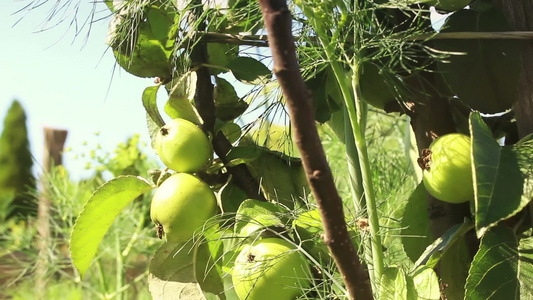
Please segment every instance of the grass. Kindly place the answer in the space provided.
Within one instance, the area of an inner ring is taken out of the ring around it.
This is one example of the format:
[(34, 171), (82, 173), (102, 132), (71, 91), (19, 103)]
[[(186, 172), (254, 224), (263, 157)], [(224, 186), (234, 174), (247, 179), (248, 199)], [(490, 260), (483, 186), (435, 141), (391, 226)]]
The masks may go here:
[[(148, 167), (157, 167), (156, 163), (150, 161), (140, 152), (138, 137), (134, 136), (125, 143), (121, 143), (112, 154), (91, 155), (91, 162), (97, 172), (90, 178), (74, 181), (70, 177), (67, 170), (60, 165), (42, 176), (43, 189), (52, 203), (48, 220), (51, 234), (47, 250), (43, 255), (46, 267), (46, 288), (39, 297), (45, 299), (151, 299), (147, 284), (147, 271), (150, 258), (157, 248), (160, 242), (155, 236), (148, 214), (149, 195), (136, 199), (114, 223), (99, 248), (98, 256), (85, 277), (81, 279), (72, 265), (68, 247), (70, 232), (77, 216), (95, 189), (104, 182), (105, 171), (118, 175), (122, 172), (131, 173), (146, 174)], [(2, 251), (0, 253), (0, 298), (15, 299), (36, 299), (35, 283), (38, 279), (34, 269), (38, 256), (37, 244), (40, 238), (36, 232), (36, 219), (9, 219), (0, 225), (0, 243)], [(141, 225), (138, 221), (142, 218), (149, 220)], [(36, 200), (42, 193), (34, 192)], [(125, 151), (131, 155), (125, 156)]]

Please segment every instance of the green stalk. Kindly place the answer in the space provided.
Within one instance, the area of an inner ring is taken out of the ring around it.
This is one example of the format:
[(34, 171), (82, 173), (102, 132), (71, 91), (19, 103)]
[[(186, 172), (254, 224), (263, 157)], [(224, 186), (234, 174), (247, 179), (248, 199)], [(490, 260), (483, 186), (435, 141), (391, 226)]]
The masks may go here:
[(359, 70), (357, 65), (353, 70), (352, 81), (355, 99), (355, 110), (349, 110), (348, 112), (352, 126), (360, 163), (368, 215), (369, 221), (369, 227), (371, 235), (372, 250), (372, 254), (374, 269), (374, 275), (377, 280), (376, 284), (378, 284), (384, 271), (384, 267), (381, 237), (379, 233), (379, 220), (375, 195), (366, 144), (364, 129), (359, 126), (361, 121), (365, 119), (363, 112), (363, 105), (359, 98)]
[(105, 276), (105, 273), (99, 258), (96, 262), (97, 263), (99, 278), (99, 282), (102, 290), (102, 295), (106, 296), (108, 289)]
[[(364, 210), (366, 203), (364, 196), (364, 189), (362, 180), (361, 169), (353, 132), (347, 109), (343, 107), (344, 114), (346, 155), (348, 164), (348, 169), (350, 176), (350, 188), (353, 202), (357, 215), (361, 215)], [(367, 238), (362, 238), (362, 243), (365, 262), (369, 270), (373, 270), (372, 247), (371, 240)], [(372, 285), (375, 285), (374, 272), (369, 272), (369, 277)], [(373, 290), (376, 291), (376, 286), (372, 286)]]
[(146, 218), (146, 214), (143, 212), (147, 211), (148, 202), (144, 201), (141, 207), (141, 212), (138, 220), (136, 229), (125, 248), (121, 253), (123, 259), (127, 258), (131, 251), (133, 246), (137, 241), (140, 236), (143, 229), (144, 229), (144, 225)]
[(352, 86), (355, 92), (358, 88), (358, 68), (356, 67), (352, 75), (352, 85), (347, 81), (345, 73), (339, 64), (330, 56), (333, 54), (326, 50), (326, 54), (330, 60), (332, 68), (343, 95), (344, 101), (349, 117), (359, 161), (360, 170), (361, 172), (367, 211), (369, 220), (369, 227), (371, 235), (372, 263), (374, 270), (373, 275), (374, 275), (373, 285), (376, 287), (384, 270), (382, 247), (381, 238), (379, 234), (379, 221), (375, 196), (367, 150), (366, 145), (366, 140), (360, 123), (364, 116), (357, 112), (362, 112), (362, 106), (357, 93), (352, 93), (348, 86)]
[[(124, 284), (123, 259), (120, 249), (120, 240), (119, 235), (117, 232), (115, 240), (116, 264), (116, 291), (120, 290)], [(119, 293), (116, 295), (116, 299), (119, 300), (123, 299), (123, 293)]]
[(313, 11), (304, 5), (301, 7), (311, 23), (317, 34), (318, 38), (324, 49), (327, 58), (333, 71), (340, 88), (344, 101), (345, 107), (348, 113), (358, 156), (363, 185), (371, 237), (371, 245), (373, 272), (373, 276), (372, 285), (375, 293), (384, 270), (383, 256), (381, 238), (379, 234), (379, 221), (374, 189), (372, 182), (370, 166), (366, 145), (366, 141), (364, 133), (364, 129), (361, 125), (364, 119), (363, 106), (359, 98), (359, 69), (358, 61), (352, 62), (352, 78), (347, 78), (346, 75), (335, 54), (336, 40), (331, 40), (328, 36), (328, 30), (324, 27), (324, 23), (320, 18), (316, 18)]

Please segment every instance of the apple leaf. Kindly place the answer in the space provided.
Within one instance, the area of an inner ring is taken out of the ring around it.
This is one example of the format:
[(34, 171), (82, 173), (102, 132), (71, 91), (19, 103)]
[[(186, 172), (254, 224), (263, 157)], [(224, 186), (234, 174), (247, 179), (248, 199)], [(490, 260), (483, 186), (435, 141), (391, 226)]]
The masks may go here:
[(531, 282), (531, 278), (533, 278), (533, 237), (529, 236), (531, 237), (523, 238), (519, 241), (518, 252), (518, 279), (520, 283), (520, 291), (521, 299), (527, 299), (529, 300), (533, 299), (533, 285)]
[(446, 295), (447, 299), (464, 299), (465, 292), (465, 288), (464, 288), (468, 274), (468, 270), (471, 262), (471, 258), (464, 237), (451, 244), (441, 258), (439, 266), (440, 279), (443, 289), (443, 293)]
[(195, 72), (189, 72), (175, 81), (171, 81), (171, 88), (169, 94), (169, 98), (166, 103), (164, 109), (168, 116), (173, 119), (180, 118), (185, 119), (200, 126), (203, 122), (194, 105), (191, 103), (194, 98), (195, 93), (196, 81), (197, 78)]
[(220, 238), (220, 234), (216, 230), (211, 230), (213, 233), (206, 233), (206, 240), (201, 241), (196, 248), (196, 251), (194, 257), (194, 272), (195, 278), (205, 296), (214, 299), (225, 300), (224, 287), (222, 276), (224, 276), (221, 265), (222, 261), (223, 249), (224, 244)]
[(216, 131), (220, 130), (228, 140), (232, 144), (236, 142), (241, 138), (242, 132), (241, 128), (238, 124), (231, 122), (227, 122)]
[(272, 76), (271, 72), (264, 64), (257, 60), (253, 58), (249, 57), (237, 57), (227, 64), (226, 67), (230, 69), (235, 78), (244, 83), (250, 84), (254, 85), (265, 84), (269, 81)]
[(244, 101), (239, 98), (236, 92), (234, 87), (226, 80), (222, 78), (215, 77), (216, 81), (216, 85), (214, 94), (216, 109), (215, 113), (216, 117), (224, 121), (229, 121), (234, 119), (238, 117), (248, 108), (248, 104)]
[(386, 269), (381, 278), (380, 284), (379, 297), (380, 300), (407, 300), (407, 294), (408, 296), (407, 287), (407, 283), (406, 276), (400, 268), (395, 267), (391, 267)]
[(332, 113), (328, 103), (327, 86), (328, 78), (328, 69), (324, 69), (313, 77), (306, 80), (305, 83), (312, 96), (315, 118), (316, 121), (320, 123), (326, 123), (330, 118)]
[(226, 71), (227, 70), (225, 66), (231, 61), (237, 57), (238, 53), (238, 48), (234, 45), (219, 43), (208, 43), (207, 48), (209, 60), (210, 70), (211, 74), (215, 75)]
[(412, 193), (407, 201), (401, 221), (401, 233), (400, 235), (405, 253), (413, 262), (423, 253), (427, 246), (433, 242), (431, 230), (429, 224), (429, 218), (427, 212), (427, 204), (426, 200), (427, 196), (425, 186), (421, 181), (416, 189)]
[(480, 248), (475, 256), (470, 269), (466, 285), (466, 292), (465, 299), (479, 300), (492, 299), (532, 299), (532, 291), (531, 278), (533, 278), (533, 269), (531, 261), (533, 258), (531, 243), (531, 238), (525, 239), (519, 243), (512, 229), (501, 226), (497, 226), (488, 230), (481, 240)]
[(165, 123), (160, 114), (157, 105), (157, 93), (161, 84), (146, 88), (143, 92), (142, 99), (143, 105), (148, 115), (147, 118), (160, 127), (164, 126)]
[(431, 268), (425, 266), (421, 266), (415, 271), (407, 276), (408, 295), (407, 299), (441, 300), (441, 295), (440, 291), (439, 280), (434, 270)]
[(465, 235), (468, 231), (474, 227), (471, 221), (465, 220), (464, 224), (458, 224), (454, 226), (445, 232), (442, 236), (437, 239), (429, 246), (428, 246), (424, 252), (416, 262), (413, 269), (416, 269), (421, 266), (425, 265), (431, 268), (435, 267), (441, 258), (450, 247)]
[(306, 198), (310, 190), (306, 179), (301, 160), (289, 157), (278, 152), (263, 150), (258, 159), (246, 163), (253, 176), (260, 182), (261, 188), (268, 200), (280, 203), (290, 208), (294, 207), (295, 203)]
[(517, 145), (501, 146), (494, 140), (489, 129), (483, 122), (479, 113), (472, 113), (470, 117), (470, 128), (472, 139), (472, 156), (475, 197), (475, 221), (477, 236), (481, 237), (489, 228), (495, 226), (500, 221), (513, 216), (524, 208), (531, 200), (533, 196), (533, 160), (533, 141), (530, 137), (520, 141)]
[(287, 222), (286, 218), (283, 217), (283, 213), (287, 213), (279, 206), (272, 203), (251, 199), (247, 199), (240, 205), (236, 216), (235, 233), (241, 236), (249, 236), (268, 227), (284, 227)]
[(169, 59), (171, 51), (166, 50), (159, 40), (153, 39), (148, 35), (140, 34), (131, 54), (123, 54), (118, 51), (113, 51), (117, 63), (126, 71), (138, 77), (144, 78), (149, 77), (159, 77), (165, 80), (169, 79), (171, 76), (171, 69)]
[[(433, 43), (438, 50), (452, 53), (450, 57), (437, 63), (438, 68), (442, 73), (451, 90), (457, 95), (459, 99), (474, 109), (486, 113), (493, 113), (502, 112), (510, 108), (517, 98), (518, 85), (520, 68), (520, 44), (517, 40), (479, 39), (451, 39), (447, 40), (434, 40)], [(473, 10), (460, 10), (451, 15), (447, 20), (441, 32), (489, 32), (508, 31), (513, 30), (500, 10), (493, 9), (485, 12), (477, 12)]]
[(99, 244), (115, 219), (126, 206), (139, 196), (151, 190), (153, 186), (143, 178), (136, 176), (126, 175), (117, 177), (105, 183), (96, 190), (86, 203), (82, 211), (79, 215), (73, 228), (70, 241), (70, 250), (73, 263), (83, 277), (90, 265), (96, 253)]
[(174, 9), (162, 9), (165, 7), (150, 6), (146, 11), (146, 21), (149, 25), (150, 31), (152, 34), (152, 36), (160, 41), (164, 44), (166, 44), (168, 37), (168, 33), (170, 29), (174, 23), (175, 11)]
[(240, 205), (243, 201), (247, 199), (247, 196), (245, 192), (234, 184), (232, 179), (230, 178), (222, 188), (218, 191), (217, 196), (217, 202), (219, 207), (224, 214), (232, 213), (236, 213)]
[(260, 148), (253, 146), (238, 146), (233, 148), (227, 153), (226, 157), (228, 161), (227, 166), (234, 166), (251, 161), (255, 160), (261, 155), (262, 151)]
[(194, 272), (194, 261), (195, 247), (193, 243), (174, 243), (166, 242), (157, 250), (152, 259), (149, 269), (150, 273), (148, 279), (149, 289), (153, 299), (159, 300), (174, 299), (204, 299), (203, 295), (195, 279)]

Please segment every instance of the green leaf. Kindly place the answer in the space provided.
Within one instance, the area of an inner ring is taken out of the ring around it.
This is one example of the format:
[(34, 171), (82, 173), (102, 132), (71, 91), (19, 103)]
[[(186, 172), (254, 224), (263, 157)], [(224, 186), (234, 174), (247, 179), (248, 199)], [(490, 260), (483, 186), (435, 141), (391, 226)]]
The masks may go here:
[[(451, 89), (461, 100), (473, 109), (486, 113), (502, 112), (510, 108), (517, 99), (517, 91), (521, 64), (520, 57), (520, 44), (517, 40), (485, 39), (450, 39), (446, 40), (434, 40), (433, 42), (438, 50), (452, 52), (451, 56), (444, 61), (439, 61), (437, 65)], [(493, 9), (485, 12), (478, 12), (471, 10), (461, 10), (451, 15), (447, 20), (441, 32), (489, 32), (508, 31), (513, 30), (499, 9)]]
[(150, 37), (140, 34), (138, 39), (131, 53), (127, 54), (120, 53), (119, 51), (113, 51), (117, 63), (125, 70), (133, 75), (143, 78), (150, 77), (160, 77), (163, 81), (171, 78), (171, 69), (169, 59), (171, 52), (165, 49), (161, 42), (156, 39), (151, 39)]
[(233, 166), (244, 163), (252, 161), (260, 157), (262, 151), (260, 148), (252, 146), (238, 146), (232, 148), (227, 154), (226, 159), (227, 157), (228, 162), (227, 166)]
[(439, 280), (434, 270), (431, 268), (424, 266), (420, 266), (416, 271), (411, 274), (408, 274), (407, 280), (408, 290), (408, 299), (439, 300), (441, 299)]
[[(482, 238), (479, 250), (475, 256), (470, 269), (466, 285), (466, 290), (465, 299), (479, 300), (496, 299), (521, 299), (519, 281), (519, 265), (518, 242), (513, 231), (509, 228), (501, 226), (497, 226), (489, 230)], [(529, 266), (529, 271), (531, 271), (531, 261), (522, 261), (521, 265), (525, 264)], [(529, 277), (528, 282), (530, 283), (533, 277)], [(531, 253), (529, 255), (531, 259)]]
[(151, 190), (154, 187), (142, 177), (132, 176), (119, 176), (105, 183), (96, 190), (86, 204), (77, 219), (71, 235), (70, 246), (70, 250), (73, 263), (83, 278), (94, 257), (98, 247), (105, 234), (115, 219), (126, 206), (139, 196)]
[(475, 184), (475, 221), (477, 236), (481, 237), (489, 228), (495, 226), (501, 221), (513, 216), (524, 208), (531, 200), (533, 196), (533, 160), (533, 140), (525, 139), (516, 145), (501, 147), (493, 138), (490, 131), (483, 122), (479, 113), (472, 113), (470, 117), (470, 129), (472, 137), (473, 175)]
[(315, 118), (316, 121), (320, 123), (325, 123), (330, 119), (331, 115), (331, 110), (328, 103), (327, 87), (328, 77), (332, 76), (328, 73), (328, 69), (324, 69), (313, 77), (306, 80), (305, 83), (312, 96)]
[(205, 233), (209, 240), (201, 241), (196, 250), (194, 260), (195, 278), (204, 294), (204, 295), (210, 299), (216, 299), (225, 300), (226, 298), (224, 291), (223, 276), (224, 276), (221, 265), (223, 252), (223, 243), (220, 239), (220, 234), (216, 231), (212, 233)]
[(174, 119), (178, 118), (185, 119), (200, 126), (203, 122), (195, 107), (192, 103), (194, 98), (196, 86), (196, 81), (197, 77), (195, 72), (189, 72), (178, 79), (170, 83), (171, 88), (169, 94), (169, 98), (166, 103), (164, 109), (168, 116)]
[(208, 55), (211, 74), (215, 75), (226, 71), (227, 69), (225, 66), (231, 61), (237, 57), (238, 53), (238, 48), (234, 45), (219, 43), (208, 43), (207, 46)]
[(533, 284), (531, 280), (533, 277), (533, 237), (528, 237), (520, 240), (518, 250), (518, 278), (520, 285), (520, 293), (521, 299), (528, 300), (533, 300)]
[(431, 268), (435, 267), (441, 258), (450, 247), (465, 235), (468, 231), (474, 227), (472, 222), (465, 220), (464, 224), (458, 224), (454, 226), (448, 230), (440, 237), (436, 240), (429, 246), (415, 263), (413, 270), (423, 265), (425, 265)]
[(287, 222), (286, 218), (281, 215), (286, 212), (279, 206), (272, 203), (251, 199), (246, 199), (240, 206), (237, 212), (235, 230), (236, 234), (243, 236), (250, 236), (254, 233), (262, 230), (268, 227), (284, 227)]
[(232, 144), (239, 140), (240, 136), (241, 138), (242, 132), (241, 128), (238, 124), (231, 122), (227, 122), (229, 123), (226, 123), (219, 129), (224, 135), (228, 140)]
[(157, 105), (157, 93), (161, 84), (146, 88), (143, 92), (142, 99), (143, 105), (148, 115), (153, 121), (156, 124), (160, 127), (164, 126), (165, 123), (160, 114)]
[(203, 299), (203, 295), (197, 284), (194, 274), (194, 261), (195, 245), (191, 243), (172, 243), (166, 242), (157, 250), (152, 259), (149, 269), (150, 273), (148, 279), (149, 289), (153, 299)]
[(295, 203), (301, 201), (306, 198), (310, 190), (306, 179), (305, 174), (301, 160), (281, 155), (277, 152), (269, 151), (262, 148), (263, 150), (260, 156), (255, 160), (246, 162), (253, 176), (260, 182), (261, 188), (267, 199), (274, 202), (278, 202), (290, 208), (294, 207)]
[(243, 201), (247, 199), (247, 196), (245, 192), (234, 184), (232, 179), (230, 178), (226, 184), (221, 188), (217, 194), (217, 202), (223, 213), (236, 213), (240, 205)]
[(149, 133), (151, 140), (151, 145), (153, 149), (154, 147), (156, 138), (159, 130), (165, 123), (160, 114), (157, 105), (157, 93), (159, 88), (162, 84), (158, 84), (158, 85), (151, 87), (146, 88), (143, 92), (142, 99), (143, 105), (147, 114), (147, 125)]
[(174, 24), (175, 10), (171, 9), (163, 10), (156, 6), (150, 6), (146, 11), (146, 21), (148, 22), (152, 36), (160, 41), (165, 44), (168, 38), (168, 33), (173, 24)]
[(290, 126), (272, 123), (268, 121), (263, 121), (260, 125), (252, 128), (247, 132), (246, 139), (241, 140), (241, 144), (247, 143), (249, 142), (263, 148), (267, 148), (273, 152), (278, 152), (288, 159), (292, 157), (296, 158), (295, 162), (299, 160), (300, 153), (292, 139), (292, 134)]
[(433, 241), (429, 221), (429, 217), (427, 213), (427, 194), (423, 183), (421, 182), (412, 193), (407, 201), (401, 221), (401, 227), (402, 229), (400, 235), (404, 249), (407, 255), (413, 262), (416, 261), (425, 250)]
[(446, 295), (447, 299), (463, 299), (465, 294), (465, 288), (464, 288), (468, 274), (468, 271), (471, 261), (470, 255), (464, 238), (461, 238), (451, 245), (441, 257), (439, 266), (440, 276), (440, 281), (443, 287), (443, 293)]
[(232, 60), (226, 67), (229, 68), (235, 77), (235, 78), (244, 83), (256, 85), (261, 84), (265, 84), (269, 81), (272, 76), (271, 71), (262, 63), (257, 60), (250, 57), (238, 57)]
[(214, 94), (216, 109), (215, 113), (216, 117), (224, 121), (229, 121), (234, 119), (238, 117), (248, 108), (248, 104), (244, 101), (239, 98), (236, 92), (234, 87), (226, 80), (222, 78), (215, 77), (216, 81), (215, 93)]
[(379, 295), (379, 300), (407, 300), (407, 284), (406, 277), (402, 270), (396, 267), (393, 267), (386, 269), (382, 276), (379, 287), (380, 288)]

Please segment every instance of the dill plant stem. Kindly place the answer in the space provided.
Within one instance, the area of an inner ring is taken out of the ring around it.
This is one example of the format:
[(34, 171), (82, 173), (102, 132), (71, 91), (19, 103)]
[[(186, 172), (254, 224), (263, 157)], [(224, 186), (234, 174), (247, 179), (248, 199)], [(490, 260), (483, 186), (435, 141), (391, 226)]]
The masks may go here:
[[(337, 41), (329, 38), (327, 30), (319, 18), (314, 18), (312, 12), (304, 6), (302, 9), (309, 19), (311, 24), (315, 31), (327, 57), (341, 91), (346, 109), (350, 120), (362, 178), (363, 192), (365, 197), (360, 199), (365, 199), (369, 222), (369, 227), (371, 238), (371, 254), (372, 270), (368, 270), (374, 292), (375, 295), (379, 286), (379, 282), (384, 271), (384, 267), (381, 237), (379, 234), (379, 220), (375, 195), (372, 179), (364, 132), (364, 127), (361, 126), (363, 118), (362, 107), (363, 106), (359, 98), (359, 62), (355, 56), (351, 64), (352, 70), (352, 77), (347, 77), (335, 54), (335, 47)], [(365, 245), (364, 249), (366, 258), (369, 257), (368, 249)]]
[[(379, 282), (384, 270), (382, 247), (381, 238), (379, 234), (379, 221), (374, 189), (372, 182), (369, 160), (366, 145), (366, 140), (360, 124), (362, 119), (362, 106), (357, 96), (358, 84), (358, 67), (353, 68), (352, 73), (351, 82), (348, 82), (343, 70), (330, 51), (326, 48), (326, 55), (330, 61), (335, 76), (339, 85), (349, 117), (359, 161), (360, 172), (361, 171), (365, 202), (368, 215), (371, 238), (372, 265), (373, 269), (370, 273), (373, 274), (372, 286), (375, 288)], [(349, 89), (353, 85), (354, 93)]]

